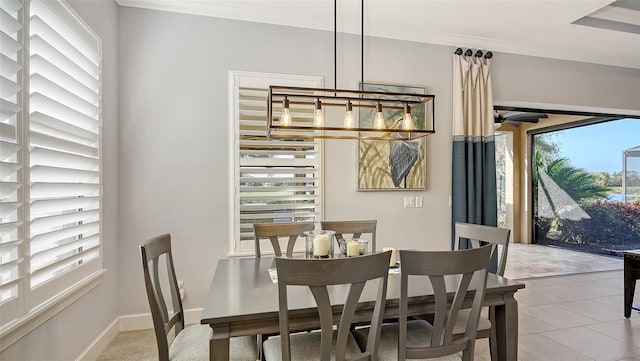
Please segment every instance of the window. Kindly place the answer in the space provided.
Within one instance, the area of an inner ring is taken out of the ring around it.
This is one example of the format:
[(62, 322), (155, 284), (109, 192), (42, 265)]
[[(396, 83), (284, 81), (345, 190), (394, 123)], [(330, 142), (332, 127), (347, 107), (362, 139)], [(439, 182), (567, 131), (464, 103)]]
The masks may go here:
[(64, 291), (97, 273), (101, 268), (101, 207), (102, 199), (101, 158), (101, 41), (64, 2), (36, 0), (26, 1), (4, 1), (0, 2), (1, 13), (2, 41), (2, 112), (0, 140), (1, 144), (2, 188), (0, 208), (2, 220), (2, 237), (0, 247), (0, 289), (1, 325), (16, 321), (60, 295)]
[[(232, 235), (231, 252), (235, 254), (254, 254), (254, 237), (252, 225), (256, 223), (319, 221), (321, 213), (321, 142), (317, 140), (271, 140), (266, 138), (267, 93), (269, 85), (281, 85), (305, 87), (320, 87), (322, 78), (239, 72), (230, 72), (231, 106), (230, 113), (232, 121), (232, 150), (230, 154), (234, 154), (233, 177), (234, 192), (231, 200), (234, 211), (232, 219)], [(292, 117), (313, 121), (313, 113), (303, 112), (291, 104)], [(261, 245), (263, 250), (271, 250), (271, 244)]]

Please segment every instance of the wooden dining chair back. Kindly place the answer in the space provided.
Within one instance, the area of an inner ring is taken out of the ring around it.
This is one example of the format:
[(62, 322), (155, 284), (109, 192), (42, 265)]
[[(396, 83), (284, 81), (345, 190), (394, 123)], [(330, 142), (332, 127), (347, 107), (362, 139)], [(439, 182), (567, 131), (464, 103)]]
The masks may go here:
[[(435, 358), (462, 352), (463, 359), (472, 360), (481, 307), (484, 300), (487, 276), (487, 268), (489, 264), (493, 246), (488, 245), (480, 248), (465, 250), (437, 252), (429, 252), (400, 250), (401, 270), (401, 286), (398, 339), (398, 360)], [(410, 276), (427, 276), (434, 291), (435, 305), (434, 321), (430, 330), (430, 337), (425, 347), (412, 347), (407, 345), (408, 282)], [(456, 320), (465, 300), (473, 294), (472, 302), (464, 337), (453, 339), (453, 329), (456, 324)], [(450, 280), (453, 275), (457, 276), (455, 283)], [(453, 299), (449, 296), (453, 290)]]
[[(490, 244), (495, 245), (492, 257), (497, 259), (497, 265), (496, 274), (503, 277), (506, 267), (510, 234), (510, 230), (491, 226), (455, 222), (455, 248), (459, 250), (461, 242), (467, 239), (469, 248), (478, 248), (485, 244)], [(478, 332), (476, 336), (478, 339), (483, 338), (489, 338), (489, 349), (492, 360), (494, 360), (497, 354), (497, 348), (496, 341), (497, 337), (495, 324), (495, 307), (489, 307), (487, 316), (482, 312), (479, 322)], [(455, 337), (458, 337), (464, 333), (460, 323), (454, 330)], [(466, 313), (459, 320), (464, 320)]]
[[(175, 359), (174, 355), (181, 353), (188, 353), (188, 358), (205, 360), (208, 356), (208, 341), (212, 333), (209, 327), (202, 328), (199, 324), (198, 330), (194, 329), (186, 332), (184, 314), (182, 303), (179, 293), (171, 249), (171, 234), (164, 234), (148, 240), (144, 245), (140, 246), (146, 291), (150, 307), (158, 348), (158, 354), (159, 360), (164, 361)], [(175, 331), (175, 338), (171, 346), (184, 343), (189, 344), (190, 349), (179, 347), (172, 350), (168, 338), (173, 327)], [(161, 286), (167, 282), (171, 299), (172, 313), (170, 314), (167, 302)], [(163, 262), (167, 272), (167, 278), (161, 276), (160, 267)]]
[(376, 252), (376, 234), (377, 220), (357, 220), (355, 221), (321, 221), (321, 228), (323, 229), (336, 231), (335, 236), (337, 241), (343, 240), (346, 238), (361, 238), (363, 234), (369, 235), (371, 243), (371, 251)]
[[(171, 235), (167, 233), (153, 238), (149, 240), (140, 246), (143, 270), (147, 296), (149, 302), (158, 348), (158, 357), (160, 361), (179, 361), (183, 360), (198, 361), (209, 360), (209, 342), (213, 334), (212, 330), (209, 326), (197, 324), (185, 328), (185, 318), (175, 272), (171, 247)], [(255, 361), (257, 357), (257, 345), (255, 337), (239, 337), (232, 339), (231, 347), (234, 356), (230, 360), (237, 361)], [(170, 310), (161, 285), (168, 285), (172, 309)], [(168, 339), (172, 328), (175, 329), (175, 336), (170, 344)], [(161, 268), (166, 268), (166, 278), (161, 276)]]
[(506, 266), (510, 234), (510, 230), (491, 226), (473, 224), (457, 222), (455, 224), (455, 238), (454, 249), (459, 249), (461, 244), (465, 239), (469, 241), (471, 248), (478, 248), (484, 244), (481, 242), (490, 243), (495, 245), (493, 257), (497, 257), (498, 263), (496, 274), (504, 276)]
[(282, 252), (280, 244), (280, 238), (287, 238), (286, 255), (288, 257), (292, 257), (296, 240), (306, 231), (314, 230), (314, 226), (313, 222), (291, 222), (287, 223), (257, 223), (253, 224), (255, 236), (255, 257), (261, 257), (260, 240), (266, 238), (270, 240), (276, 257), (282, 257)]
[[(179, 296), (177, 281), (174, 268), (171, 247), (171, 238), (170, 234), (165, 234), (152, 238), (140, 247), (147, 295), (151, 311), (158, 346), (159, 360), (169, 360), (169, 345), (167, 337), (174, 326), (176, 337), (184, 328), (184, 314), (181, 300)], [(161, 285), (160, 279), (161, 279), (159, 268), (161, 261), (163, 257), (168, 275), (168, 282), (173, 308), (173, 314), (169, 318), (169, 311)]]
[[(287, 292), (288, 286), (308, 286), (316, 302), (320, 320), (320, 337), (319, 354), (308, 355), (322, 361), (329, 361), (333, 352), (336, 361), (342, 361), (350, 359), (365, 360), (377, 360), (376, 349), (380, 335), (380, 331), (386, 298), (388, 273), (388, 266), (390, 258), (390, 252), (384, 252), (365, 256), (324, 260), (312, 260), (279, 258), (275, 259), (278, 276), (279, 314), (282, 360), (289, 361), (293, 359), (300, 360), (302, 355), (292, 358), (289, 322), (289, 314)], [(362, 354), (358, 349), (350, 329), (360, 297), (367, 281), (377, 280), (377, 294), (371, 322), (371, 329), (366, 350)], [(349, 290), (345, 301), (338, 301), (334, 300), (334, 304), (343, 304), (337, 331), (337, 337), (334, 337), (333, 323), (335, 310), (330, 299), (328, 287), (335, 285), (349, 285)], [(359, 354), (355, 357), (347, 354), (347, 347), (352, 342)]]

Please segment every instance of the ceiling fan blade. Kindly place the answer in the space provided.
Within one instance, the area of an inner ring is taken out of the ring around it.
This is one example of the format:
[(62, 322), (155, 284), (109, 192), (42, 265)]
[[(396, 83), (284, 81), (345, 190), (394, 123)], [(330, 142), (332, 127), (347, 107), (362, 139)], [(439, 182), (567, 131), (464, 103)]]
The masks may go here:
[(536, 123), (542, 118), (548, 118), (548, 115), (544, 113), (534, 112), (511, 111), (503, 114), (494, 113), (494, 123), (506, 123), (518, 127), (523, 122), (532, 123)]
[(548, 115), (544, 113), (534, 112), (525, 112), (514, 111), (508, 112), (501, 116), (506, 120), (536, 123), (539, 119), (544, 118), (548, 118)]

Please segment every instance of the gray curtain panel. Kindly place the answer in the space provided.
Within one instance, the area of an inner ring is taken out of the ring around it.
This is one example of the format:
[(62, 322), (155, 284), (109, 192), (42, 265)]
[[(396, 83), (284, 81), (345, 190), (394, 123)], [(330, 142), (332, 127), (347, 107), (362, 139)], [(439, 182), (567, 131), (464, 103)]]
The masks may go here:
[(495, 156), (495, 143), (492, 137), (484, 140), (459, 137), (454, 137), (453, 144), (452, 206), (452, 221), (497, 226), (497, 202)]

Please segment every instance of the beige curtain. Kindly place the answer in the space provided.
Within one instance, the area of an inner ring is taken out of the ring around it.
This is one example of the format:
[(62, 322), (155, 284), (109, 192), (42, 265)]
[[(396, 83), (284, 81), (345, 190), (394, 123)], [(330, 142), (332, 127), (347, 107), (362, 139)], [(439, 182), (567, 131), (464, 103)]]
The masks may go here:
[(452, 206), (452, 221), (496, 226), (497, 222), (497, 211), (493, 104), (490, 71), (492, 66), (490, 60), (480, 57), (459, 55), (453, 54), (453, 103)]

